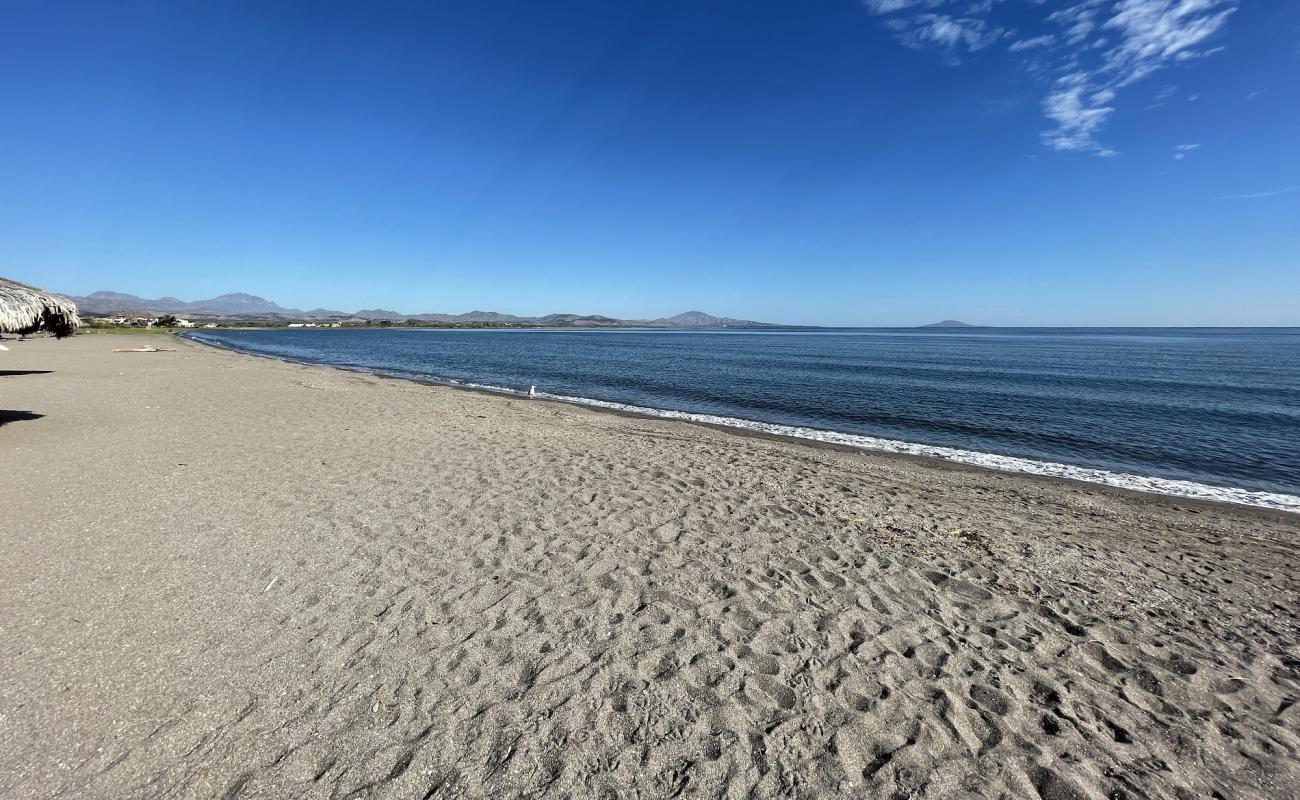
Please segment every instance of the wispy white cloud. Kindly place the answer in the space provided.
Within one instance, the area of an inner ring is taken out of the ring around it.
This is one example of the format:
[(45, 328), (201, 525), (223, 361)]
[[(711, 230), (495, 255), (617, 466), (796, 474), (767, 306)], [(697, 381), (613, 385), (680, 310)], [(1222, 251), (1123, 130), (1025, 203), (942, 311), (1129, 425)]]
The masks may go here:
[[(1041, 18), (1039, 30), (1021, 31), (993, 20), (1000, 3), (996, 0), (863, 0), (871, 13), (888, 17), (885, 23), (905, 46), (915, 48), (936, 47), (950, 63), (959, 63), (958, 56), (991, 48), (1006, 40), (1006, 53), (1031, 55), (1024, 68), (1049, 84), (1041, 108), (1054, 127), (1041, 133), (1044, 145), (1057, 150), (1112, 155), (1116, 152), (1098, 139), (1116, 110), (1112, 102), (1119, 91), (1171, 65), (1211, 55), (1223, 49), (1212, 42), (1238, 8), (1239, 0), (1082, 0), (1050, 11)], [(1158, 94), (1154, 107), (1169, 99)]]
[(960, 51), (973, 52), (981, 50), (995, 43), (1003, 34), (1003, 29), (991, 27), (979, 18), (959, 18), (940, 14), (926, 13), (906, 19), (891, 20), (889, 26), (898, 32), (900, 41), (906, 46), (919, 49), (933, 44), (942, 48), (950, 61), (957, 60)]
[(1060, 25), (1063, 29), (1063, 34), (1069, 44), (1076, 45), (1084, 42), (1097, 27), (1097, 19), (1102, 0), (1085, 0), (1085, 1), (1051, 13), (1046, 17), (1046, 21)]
[(1054, 90), (1044, 99), (1043, 108), (1045, 115), (1056, 124), (1055, 129), (1042, 132), (1042, 140), (1047, 146), (1060, 151), (1090, 152), (1105, 156), (1117, 155), (1114, 151), (1097, 143), (1094, 134), (1108, 121), (1114, 110), (1108, 103), (1113, 99), (1113, 92), (1106, 90), (1095, 91), (1090, 88), (1085, 73), (1075, 73), (1061, 79)]
[(1276, 189), (1249, 193), (1231, 194), (1225, 195), (1223, 199), (1234, 200), (1247, 200), (1267, 198), (1292, 193), (1300, 190), (1300, 186), (1292, 185)]
[(1163, 87), (1154, 95), (1152, 102), (1145, 106), (1145, 110), (1151, 110), (1165, 105), (1177, 94), (1178, 86), (1170, 84)]
[(1195, 143), (1191, 144), (1183, 144), (1175, 145), (1174, 148), (1173, 158), (1176, 160), (1182, 160), (1191, 152), (1201, 147), (1200, 143)]
[(1015, 41), (1007, 48), (1012, 52), (1017, 52), (1029, 49), (1049, 46), (1055, 43), (1056, 37), (1050, 34), (1046, 34)]
[(1172, 59), (1184, 60), (1210, 54), (1211, 51), (1200, 52), (1194, 48), (1222, 28), (1236, 7), (1230, 0), (1122, 0), (1114, 6), (1112, 16), (1104, 23), (1103, 28), (1118, 31), (1120, 42), (1107, 52), (1103, 69), (1113, 75), (1120, 85), (1126, 85), (1141, 79), (1164, 66)]
[(886, 14), (920, 6), (927, 6), (934, 7), (942, 4), (944, 0), (864, 0), (866, 5), (875, 14)]

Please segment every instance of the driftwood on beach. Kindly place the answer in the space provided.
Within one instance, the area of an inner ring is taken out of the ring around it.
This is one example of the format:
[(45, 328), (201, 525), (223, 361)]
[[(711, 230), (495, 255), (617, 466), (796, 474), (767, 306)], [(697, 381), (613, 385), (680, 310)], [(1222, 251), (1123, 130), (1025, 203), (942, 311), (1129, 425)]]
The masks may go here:
[(69, 300), (14, 281), (0, 278), (0, 332), (23, 335), (44, 331), (51, 332), (57, 339), (72, 335), (81, 324), (76, 305)]

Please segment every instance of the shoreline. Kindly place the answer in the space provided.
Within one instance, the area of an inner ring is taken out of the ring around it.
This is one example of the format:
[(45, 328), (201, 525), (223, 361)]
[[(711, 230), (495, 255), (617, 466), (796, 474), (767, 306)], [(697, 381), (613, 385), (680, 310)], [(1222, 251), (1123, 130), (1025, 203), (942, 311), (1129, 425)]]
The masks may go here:
[(0, 795), (7, 798), (188, 796), (230, 798), (640, 796), (972, 797), (1294, 797), (1300, 782), (1300, 520), (1285, 512), (1173, 498), (603, 410), (419, 383), (187, 344), (156, 352), (112, 352), (156, 337), (23, 342), (0, 360), (0, 659), (7, 669), (0, 685)]
[[(1185, 480), (1124, 473), (1078, 465), (904, 441), (866, 435), (756, 421), (742, 418), (644, 407), (593, 398), (569, 396), (539, 391), (535, 399), (645, 419), (666, 419), (714, 428), (742, 435), (764, 437), (879, 456), (917, 459), (920, 463), (956, 467), (1079, 484), (1138, 495), (1173, 499), (1178, 501), (1230, 506), (1286, 514), (1300, 514), (1300, 496)], [(242, 355), (411, 382), (428, 386), (451, 388), (519, 398), (523, 393), (509, 388), (432, 377), (392, 373), (361, 367), (336, 365), (252, 351), (196, 337), (192, 332), (175, 332), (175, 337), (192, 343)]]

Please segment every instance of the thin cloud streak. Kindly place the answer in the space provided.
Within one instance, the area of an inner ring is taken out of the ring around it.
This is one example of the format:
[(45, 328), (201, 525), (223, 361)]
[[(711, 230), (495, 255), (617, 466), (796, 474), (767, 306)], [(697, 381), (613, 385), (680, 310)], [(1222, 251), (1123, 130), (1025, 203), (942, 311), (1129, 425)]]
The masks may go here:
[(1008, 49), (1012, 52), (1018, 52), (1029, 49), (1049, 46), (1055, 44), (1057, 38), (1050, 34), (1041, 35), (1016, 41), (1011, 44)]
[(945, 60), (953, 64), (960, 64), (960, 51), (976, 52), (992, 45), (1002, 37), (1004, 29), (991, 27), (978, 18), (967, 18), (953, 17), (941, 14), (925, 13), (907, 20), (892, 20), (885, 24), (897, 33), (899, 40), (903, 45), (913, 49), (923, 49), (930, 45), (936, 45), (944, 50)]
[(1273, 190), (1249, 193), (1232, 194), (1224, 195), (1222, 199), (1229, 200), (1250, 200), (1267, 198), (1292, 193), (1300, 190), (1300, 186), (1292, 185)]

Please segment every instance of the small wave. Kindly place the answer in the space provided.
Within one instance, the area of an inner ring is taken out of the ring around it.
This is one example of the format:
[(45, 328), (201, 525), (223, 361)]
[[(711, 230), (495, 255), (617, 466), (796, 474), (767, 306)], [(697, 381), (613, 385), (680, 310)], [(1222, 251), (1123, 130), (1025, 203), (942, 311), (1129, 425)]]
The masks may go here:
[[(851, 447), (864, 450), (936, 458), (952, 462), (1002, 471), (1063, 478), (1119, 488), (1200, 500), (1231, 503), (1296, 513), (1300, 513), (1300, 496), (1197, 483), (1193, 481), (1145, 476), (1067, 464), (840, 432), (715, 415), (640, 406), (590, 398), (536, 391), (537, 398), (652, 417), (693, 422)], [(410, 380), (417, 380), (516, 396), (527, 396), (527, 392), (504, 386), (445, 378), (436, 375), (307, 360), (235, 346), (227, 342), (197, 334), (189, 334), (184, 337), (220, 348), (281, 360), (313, 364)]]
[(1204, 484), (1191, 481), (1144, 476), (1052, 462), (887, 439), (875, 437), (706, 414), (651, 408), (581, 397), (554, 394), (538, 391), (539, 398), (648, 416), (701, 423), (846, 446), (867, 450), (936, 458), (957, 463), (1006, 471), (1070, 479), (1120, 488), (1209, 501), (1225, 502), (1300, 513), (1300, 497), (1291, 495)]

